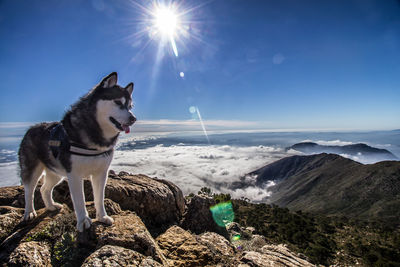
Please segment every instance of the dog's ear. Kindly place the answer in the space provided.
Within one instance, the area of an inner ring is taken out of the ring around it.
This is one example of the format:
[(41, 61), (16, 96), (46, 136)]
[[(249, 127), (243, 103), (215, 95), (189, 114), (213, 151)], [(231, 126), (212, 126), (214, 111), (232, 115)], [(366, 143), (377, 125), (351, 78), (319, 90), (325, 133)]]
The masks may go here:
[(117, 83), (117, 74), (116, 72), (112, 72), (112, 73), (105, 77), (101, 82), (101, 86), (104, 88), (109, 88), (114, 87)]
[(125, 90), (126, 90), (130, 93), (128, 94), (132, 94), (134, 88), (134, 84), (132, 82), (128, 84), (125, 88)]

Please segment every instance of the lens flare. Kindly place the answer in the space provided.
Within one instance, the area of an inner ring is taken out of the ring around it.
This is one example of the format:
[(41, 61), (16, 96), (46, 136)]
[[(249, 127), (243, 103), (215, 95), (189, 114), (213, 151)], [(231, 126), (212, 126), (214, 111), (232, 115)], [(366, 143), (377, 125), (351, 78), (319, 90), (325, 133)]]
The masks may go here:
[(199, 109), (196, 106), (196, 110), (200, 123), (202, 128), (205, 136), (209, 144), (210, 144), (210, 142), (206, 129), (201, 116)]
[(189, 108), (189, 112), (192, 114), (196, 113), (196, 107), (194, 106), (190, 106)]
[(237, 241), (240, 240), (241, 237), (240, 234), (236, 234), (238, 235), (234, 235), (232, 238), (233, 241)]
[(211, 207), (210, 208), (211, 213), (213, 218), (217, 225), (224, 227), (228, 224), (233, 222), (234, 218), (234, 213), (231, 201), (226, 202), (220, 203)]

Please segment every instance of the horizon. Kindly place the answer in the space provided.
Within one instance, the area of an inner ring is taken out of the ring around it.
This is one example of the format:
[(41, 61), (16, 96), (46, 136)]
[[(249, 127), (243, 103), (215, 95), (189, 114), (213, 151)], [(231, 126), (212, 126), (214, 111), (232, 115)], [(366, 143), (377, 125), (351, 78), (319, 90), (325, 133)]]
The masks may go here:
[[(327, 133), (331, 132), (346, 133), (363, 133), (400, 131), (400, 128), (349, 128), (291, 128), (287, 127), (277, 128), (268, 128), (265, 122), (247, 121), (215, 120), (202, 120), (207, 134), (241, 133), (280, 133), (293, 133), (297, 132), (310, 133), (323, 132)], [(140, 134), (152, 134), (163, 133), (167, 134), (180, 133), (193, 133), (198, 132), (200, 136), (205, 134), (199, 119), (181, 120), (169, 120), (161, 119), (159, 120), (139, 120), (132, 126), (132, 131), (129, 135)], [(5, 133), (6, 130), (18, 130), (26, 131), (29, 127), (42, 122), (38, 121), (36, 122), (0, 122), (0, 138), (4, 137), (1, 132)], [(44, 122), (51, 122), (49, 121), (41, 121)]]
[[(1, 1), (0, 6), (0, 58), (1, 99), (0, 104), (0, 123), (54, 121), (60, 120), (67, 109), (106, 75), (117, 70), (121, 86), (133, 81), (135, 85), (133, 96), (139, 127), (170, 127), (175, 123), (178, 131), (187, 128), (201, 129), (202, 120), (208, 132), (216, 129), (270, 131), (373, 131), (400, 129), (400, 78), (400, 5), (398, 1), (337, 1), (333, 2), (307, 1), (299, 3), (295, 1), (256, 1), (249, 5), (245, 0), (229, 1), (210, 1), (200, 4), (196, 1), (76, 1), (34, 2)], [(154, 30), (152, 12), (155, 4), (175, 8), (180, 23), (173, 44), (148, 29)]]

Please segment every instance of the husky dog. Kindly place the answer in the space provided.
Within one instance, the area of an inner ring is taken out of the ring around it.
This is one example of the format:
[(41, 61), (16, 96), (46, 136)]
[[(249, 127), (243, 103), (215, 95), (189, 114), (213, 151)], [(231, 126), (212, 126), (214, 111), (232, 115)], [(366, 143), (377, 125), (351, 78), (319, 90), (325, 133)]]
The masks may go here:
[(133, 83), (129, 83), (125, 88), (117, 85), (117, 73), (113, 72), (106, 77), (67, 111), (64, 117), (60, 122), (40, 123), (30, 128), (26, 133), (21, 143), (19, 151), (19, 161), (21, 172), (21, 178), (25, 192), (25, 207), (24, 220), (30, 220), (36, 216), (33, 199), (36, 186), (40, 177), (44, 176), (44, 182), (40, 190), (46, 209), (52, 211), (62, 208), (62, 205), (53, 201), (52, 192), (54, 187), (67, 177), (71, 196), (77, 220), (77, 228), (80, 232), (90, 227), (91, 222), (86, 209), (83, 188), (83, 179), (87, 178), (91, 180), (96, 211), (96, 218), (101, 222), (112, 225), (113, 221), (107, 214), (104, 207), (104, 192), (108, 174), (108, 169), (112, 159), (115, 145), (120, 132), (124, 131), (129, 134), (130, 126), (137, 120), (131, 112), (132, 102)]

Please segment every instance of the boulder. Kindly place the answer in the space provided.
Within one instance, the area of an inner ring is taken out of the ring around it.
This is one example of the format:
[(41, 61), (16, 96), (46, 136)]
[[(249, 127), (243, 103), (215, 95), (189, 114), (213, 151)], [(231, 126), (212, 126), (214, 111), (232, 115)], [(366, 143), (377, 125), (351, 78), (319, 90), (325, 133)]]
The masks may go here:
[(210, 208), (216, 204), (215, 200), (211, 197), (203, 195), (195, 195), (186, 201), (187, 209), (181, 222), (180, 226), (185, 229), (197, 234), (200, 234), (207, 231), (211, 232), (215, 232), (227, 237), (226, 229), (217, 225), (214, 220), (211, 213)]
[(166, 260), (157, 244), (151, 236), (142, 220), (134, 213), (129, 211), (125, 211), (120, 214), (112, 216), (114, 223), (110, 227), (99, 222), (94, 222), (91, 228), (91, 238), (97, 243), (97, 247), (108, 245), (123, 247), (128, 249), (136, 251), (146, 256), (149, 256), (161, 263), (166, 263)]
[(160, 267), (164, 265), (162, 265), (150, 257), (147, 257), (135, 251), (125, 248), (117, 246), (109, 245), (105, 245), (93, 253), (86, 259), (82, 265), (82, 267), (87, 267), (92, 266), (96, 267), (107, 266), (128, 266), (151, 267)]
[(237, 262), (235, 260), (234, 249), (225, 238), (215, 233), (206, 233), (200, 236), (194, 235), (178, 226), (172, 226), (164, 233), (156, 238), (160, 248), (167, 259), (170, 266), (237, 266)]
[(13, 231), (15, 227), (20, 221), (21, 217), (23, 213), (23, 209), (16, 208), (8, 206), (0, 206), (0, 243), (10, 235)]
[(23, 186), (10, 186), (8, 187), (0, 187), (0, 206), (5, 206), (22, 207), (23, 209), (23, 205), (21, 206), (18, 202), (19, 196), (24, 194), (24, 190)]
[(203, 266), (215, 264), (214, 260), (213, 255), (208, 248), (204, 245), (198, 242), (194, 236), (188, 232), (178, 226), (174, 226), (169, 228), (165, 233), (161, 235), (156, 239), (161, 249), (168, 260), (170, 266)]
[(314, 266), (314, 265), (299, 257), (288, 249), (285, 245), (265, 245), (259, 252), (253, 251), (246, 251), (241, 258), (242, 262), (250, 264), (251, 266), (264, 267), (301, 267)]
[(232, 245), (227, 239), (220, 235), (216, 233), (212, 232), (207, 232), (200, 235), (198, 241), (199, 239), (199, 242), (207, 246), (210, 250), (214, 252), (214, 254), (226, 259), (230, 258), (235, 256), (235, 249)]
[(185, 204), (182, 192), (180, 189), (170, 182), (163, 180), (154, 179), (144, 175), (132, 175), (122, 172), (117, 176), (110, 176), (106, 187), (105, 194), (106, 197), (118, 203), (122, 209), (134, 211), (143, 221), (149, 228), (155, 228), (162, 227), (166, 228), (166, 226), (178, 223), (182, 218), (185, 208)]
[(51, 249), (49, 243), (44, 242), (29, 241), (31, 242), (23, 242), (19, 244), (11, 254), (9, 259), (8, 266), (51, 266)]

